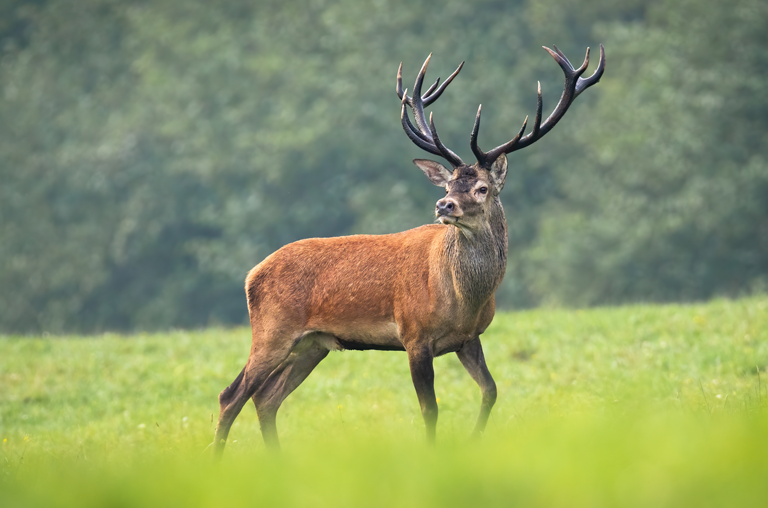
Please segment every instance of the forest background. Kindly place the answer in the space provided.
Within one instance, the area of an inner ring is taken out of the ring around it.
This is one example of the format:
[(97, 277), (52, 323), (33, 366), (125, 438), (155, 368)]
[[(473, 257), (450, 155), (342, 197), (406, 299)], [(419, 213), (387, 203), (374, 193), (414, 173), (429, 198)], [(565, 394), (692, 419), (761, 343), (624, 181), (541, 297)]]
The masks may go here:
[(541, 46), (554, 44), (579, 63), (587, 46), (593, 47), (591, 71), (596, 64), (598, 43), (605, 44), (608, 66), (602, 81), (579, 98), (563, 121), (541, 142), (510, 157), (510, 171), (502, 197), (509, 223), (510, 255), (506, 278), (496, 298), (503, 309), (548, 305), (587, 306), (643, 301), (687, 301), (764, 292), (768, 284), (768, 4), (763, 0), (477, 0), (473, 1), (335, 0), (4, 0), (0, 5), (0, 333), (129, 331), (244, 323), (247, 314), (242, 284), (246, 271), (280, 246), (304, 237), (394, 232), (431, 222), (434, 203), (441, 195), (409, 160), (425, 156), (402, 133), (394, 79), (401, 60), (409, 89), (424, 58), (434, 52), (426, 80), (445, 77), (464, 59), (464, 70), (433, 108), (444, 142), (469, 160), (468, 140), (477, 105), (485, 105), (480, 144), (485, 149), (509, 140), (535, 108), (537, 79), (542, 83), (546, 116), (562, 92), (562, 72)]

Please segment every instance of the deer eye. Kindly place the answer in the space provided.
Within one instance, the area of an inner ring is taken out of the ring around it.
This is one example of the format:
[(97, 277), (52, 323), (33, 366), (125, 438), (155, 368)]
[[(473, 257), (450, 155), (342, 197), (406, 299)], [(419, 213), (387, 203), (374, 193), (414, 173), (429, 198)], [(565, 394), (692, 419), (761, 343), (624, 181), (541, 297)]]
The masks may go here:
[(482, 194), (486, 194), (488, 190), (488, 188), (486, 187), (481, 187), (481, 188), (477, 190)]

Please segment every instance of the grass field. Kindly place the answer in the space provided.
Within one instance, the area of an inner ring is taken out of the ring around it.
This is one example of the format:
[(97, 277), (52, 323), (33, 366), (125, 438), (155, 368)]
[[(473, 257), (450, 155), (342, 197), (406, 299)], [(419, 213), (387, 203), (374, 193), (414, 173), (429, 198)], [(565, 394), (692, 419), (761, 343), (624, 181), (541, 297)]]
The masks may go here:
[(247, 405), (233, 427), (222, 463), (213, 465), (206, 450), (218, 413), (217, 394), (235, 378), (245, 361), (250, 338), (248, 329), (89, 337), (0, 338), (0, 507), (204, 506), (535, 506), (560, 507), (605, 506), (768, 506), (768, 390), (768, 297), (685, 306), (638, 306), (580, 311), (550, 310), (500, 314), (482, 338), (488, 363), (498, 385), (500, 396), (482, 440), (468, 439), (479, 407), (480, 392), (452, 354), (435, 361), (440, 413), (436, 448), (423, 443), (423, 427), (404, 352), (333, 352), (284, 404), (277, 418), (284, 451), (278, 455), (264, 450), (253, 405)]

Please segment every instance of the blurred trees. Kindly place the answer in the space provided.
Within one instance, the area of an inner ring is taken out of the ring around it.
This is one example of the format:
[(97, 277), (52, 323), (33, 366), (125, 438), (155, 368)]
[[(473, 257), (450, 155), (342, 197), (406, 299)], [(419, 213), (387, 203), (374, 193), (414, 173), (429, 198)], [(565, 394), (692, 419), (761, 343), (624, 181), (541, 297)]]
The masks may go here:
[(510, 228), (510, 263), (499, 299), (501, 306), (531, 306), (546, 302), (581, 305), (733, 295), (761, 287), (766, 282), (768, 237), (768, 97), (766, 55), (768, 8), (760, 0), (739, 0), (726, 6), (712, 0), (600, 0), (590, 3), (548, 0), (446, 2), (438, 9), (427, 1), (220, 1), (12, 0), (0, 10), (0, 332), (23, 332), (184, 327), (243, 322), (246, 314), (242, 285), (245, 272), (279, 246), (303, 237), (392, 232), (430, 222), (433, 204), (440, 194), (409, 161), (424, 156), (402, 133), (393, 82), (401, 59), (408, 88), (425, 56), (435, 51), (428, 77), (447, 76), (462, 59), (468, 64), (433, 109), (446, 143), (469, 159), (468, 135), (478, 103), (485, 104), (481, 146), (487, 149), (509, 139), (535, 107), (536, 80), (541, 80), (547, 114), (560, 95), (563, 74), (540, 46), (556, 44), (575, 61), (586, 46), (606, 45), (609, 67), (601, 83), (582, 96), (556, 129), (535, 146), (514, 154), (503, 197)]
[(768, 56), (763, 48), (768, 44), (768, 3), (749, 0), (728, 3), (687, 0), (663, 0), (650, 5), (641, 23), (609, 22), (597, 30), (612, 43), (610, 75), (604, 82), (595, 108), (580, 119), (584, 127), (572, 133), (582, 149), (571, 165), (556, 168), (559, 193), (541, 217), (540, 232), (532, 249), (526, 253), (532, 267), (530, 282), (539, 297), (576, 305), (642, 300), (688, 300), (765, 290), (768, 272)]

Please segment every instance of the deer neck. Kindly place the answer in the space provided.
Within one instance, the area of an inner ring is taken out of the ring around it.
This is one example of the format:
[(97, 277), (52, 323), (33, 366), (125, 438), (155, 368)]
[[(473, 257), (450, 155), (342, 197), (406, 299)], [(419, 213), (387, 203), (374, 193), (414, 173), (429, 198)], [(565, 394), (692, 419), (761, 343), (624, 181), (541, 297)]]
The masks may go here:
[(488, 219), (479, 229), (471, 229), (449, 226), (444, 242), (447, 263), (458, 302), (467, 309), (477, 310), (488, 302), (500, 284), (505, 274), (508, 244), (506, 220), (500, 200), (496, 197), (491, 207)]

